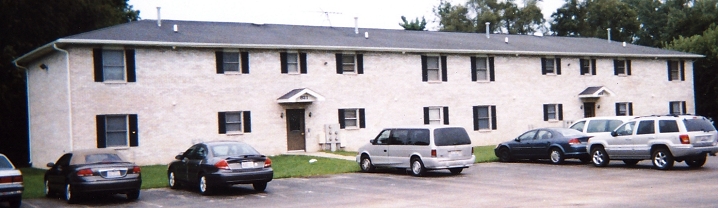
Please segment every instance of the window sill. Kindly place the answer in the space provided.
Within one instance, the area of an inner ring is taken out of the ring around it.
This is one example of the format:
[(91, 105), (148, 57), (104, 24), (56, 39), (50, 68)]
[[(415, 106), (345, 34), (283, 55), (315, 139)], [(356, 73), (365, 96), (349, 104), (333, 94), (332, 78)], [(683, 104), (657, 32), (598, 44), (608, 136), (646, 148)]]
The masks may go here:
[(473, 82), (477, 83), (490, 83), (493, 81), (485, 80), (478, 80)]
[(561, 122), (561, 120), (548, 120), (549, 123), (556, 123)]
[(126, 84), (129, 82), (123, 81), (103, 81), (104, 84)]
[(116, 146), (114, 147), (106, 147), (107, 149), (120, 150), (128, 150), (131, 148), (128, 146)]
[(558, 76), (558, 74), (552, 73), (547, 73), (543, 75), (550, 76)]
[(427, 81), (427, 83), (432, 84), (439, 84), (443, 82), (444, 81), (437, 80), (439, 81), (433, 80), (435, 81), (429, 80), (431, 81)]
[(481, 130), (477, 130), (477, 132), (482, 133), (490, 133), (493, 131), (490, 129), (479, 129)]
[(229, 71), (225, 71), (224, 74), (227, 75), (239, 75), (243, 74), (241, 72), (231, 71), (227, 72)]
[(356, 127), (345, 127), (344, 130), (359, 130), (362, 128)]
[(246, 134), (243, 132), (226, 132), (225, 134), (228, 136), (234, 136)]
[(615, 76), (622, 77), (627, 77), (630, 75), (623, 74), (619, 74)]
[(355, 76), (359, 74), (355, 72), (348, 72), (346, 71), (341, 73), (344, 75), (354, 75)]

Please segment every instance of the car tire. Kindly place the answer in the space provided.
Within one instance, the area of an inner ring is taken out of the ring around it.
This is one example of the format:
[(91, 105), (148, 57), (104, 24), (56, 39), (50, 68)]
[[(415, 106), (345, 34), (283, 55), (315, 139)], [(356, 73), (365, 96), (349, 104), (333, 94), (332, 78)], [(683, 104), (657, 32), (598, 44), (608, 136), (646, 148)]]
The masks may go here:
[(549, 157), (550, 161), (554, 164), (559, 164), (563, 163), (564, 159), (564, 155), (562, 151), (558, 148), (551, 148), (549, 152)]
[(266, 190), (268, 183), (269, 182), (256, 182), (258, 183), (253, 183), (253, 187), (255, 191), (260, 192), (264, 192)]
[(633, 166), (637, 164), (640, 160), (630, 159), (626, 159), (628, 160), (623, 160), (623, 161), (626, 165), (627, 166)]
[(67, 184), (65, 184), (64, 198), (67, 203), (69, 204), (73, 204), (77, 202), (77, 198), (78, 198), (77, 194), (73, 189), (69, 183)]
[(12, 208), (17, 208), (21, 207), (22, 201), (21, 197), (17, 198), (19, 199), (10, 200), (9, 203), (9, 207)]
[(593, 147), (591, 151), (591, 160), (595, 167), (604, 167), (608, 165), (610, 160), (609, 155), (608, 155), (603, 147)]
[(452, 174), (456, 175), (460, 174), (463, 170), (465, 168), (451, 168), (449, 169)]
[(126, 198), (129, 200), (137, 200), (139, 198), (140, 194), (140, 190), (138, 189), (136, 190), (134, 190), (126, 193)]
[(200, 175), (198, 184), (198, 188), (199, 192), (203, 195), (211, 195), (212, 191), (212, 188), (207, 181), (207, 179), (205, 175)]
[(498, 155), (499, 161), (504, 162), (510, 162), (514, 159), (512, 159), (510, 150), (506, 147), (501, 147), (498, 152)]
[(360, 167), (362, 172), (371, 172), (375, 170), (375, 166), (372, 164), (371, 160), (367, 155), (363, 155), (361, 158), (360, 163)]
[(423, 176), (426, 171), (423, 163), (421, 160), (421, 159), (415, 157), (411, 159), (410, 171), (411, 175), (416, 176)]
[(180, 185), (175, 176), (175, 175), (174, 171), (170, 171), (168, 174), (168, 183), (170, 188), (172, 189), (176, 189), (180, 188)]
[(47, 198), (54, 196), (54, 194), (51, 190), (49, 186), (49, 182), (48, 180), (44, 180), (44, 191), (45, 197), (49, 197)]
[(652, 159), (654, 167), (660, 170), (668, 170), (672, 168), (674, 164), (674, 159), (671, 153), (668, 149), (664, 148), (658, 148), (652, 152)]
[(685, 163), (691, 168), (699, 168), (703, 166), (705, 164), (707, 157), (704, 153), (701, 157), (692, 158), (685, 160)]

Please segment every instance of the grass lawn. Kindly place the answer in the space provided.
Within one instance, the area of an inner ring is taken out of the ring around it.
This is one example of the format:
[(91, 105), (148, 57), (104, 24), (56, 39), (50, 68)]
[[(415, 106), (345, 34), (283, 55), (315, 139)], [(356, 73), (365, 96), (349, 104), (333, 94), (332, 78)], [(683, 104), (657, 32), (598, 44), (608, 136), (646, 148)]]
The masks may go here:
[(322, 151), (326, 153), (341, 155), (346, 156), (351, 156), (353, 157), (357, 155), (357, 152), (351, 151), (338, 150), (334, 152), (329, 151), (327, 150)]
[(490, 145), (488, 146), (475, 146), (474, 149), (474, 154), (476, 157), (476, 163), (493, 162), (494, 162), (498, 161), (498, 157), (496, 157), (494, 151), (495, 145)]

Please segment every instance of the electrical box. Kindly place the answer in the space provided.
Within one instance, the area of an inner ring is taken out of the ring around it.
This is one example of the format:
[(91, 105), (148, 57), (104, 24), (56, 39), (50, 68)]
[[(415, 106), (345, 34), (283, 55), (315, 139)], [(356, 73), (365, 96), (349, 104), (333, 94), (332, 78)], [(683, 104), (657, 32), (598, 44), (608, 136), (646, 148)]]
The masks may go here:
[(338, 124), (325, 124), (324, 128), (325, 136), (324, 150), (329, 150), (333, 152), (337, 150), (337, 149), (341, 147), (340, 125)]

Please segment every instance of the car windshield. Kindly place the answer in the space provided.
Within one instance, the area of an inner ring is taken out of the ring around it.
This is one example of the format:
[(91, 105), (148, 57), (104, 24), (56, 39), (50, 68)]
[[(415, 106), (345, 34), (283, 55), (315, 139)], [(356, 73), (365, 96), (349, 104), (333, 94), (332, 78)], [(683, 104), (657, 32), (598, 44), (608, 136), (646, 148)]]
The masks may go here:
[(716, 131), (716, 130), (712, 124), (707, 119), (701, 118), (694, 118), (692, 119), (685, 119), (683, 120), (685, 125), (688, 132), (699, 131)]
[(7, 158), (3, 156), (0, 156), (0, 169), (14, 169), (13, 166)]
[(554, 130), (561, 134), (565, 137), (569, 137), (573, 138), (580, 137), (586, 137), (587, 135), (574, 129), (556, 129)]
[(468, 134), (463, 128), (456, 127), (454, 128), (439, 128), (434, 130), (434, 136), (435, 142), (434, 140), (435, 145), (440, 146), (460, 145), (471, 144), (471, 141)]
[(259, 155), (260, 153), (250, 146), (245, 144), (235, 143), (226, 143), (228, 144), (223, 144), (215, 145), (211, 146), (211, 148), (212, 152), (215, 157), (238, 156), (249, 155)]
[(588, 133), (605, 132), (609, 132), (613, 130), (623, 123), (623, 121), (619, 120), (594, 120), (590, 121), (586, 132)]
[(107, 153), (100, 153), (98, 154), (91, 154), (85, 155), (85, 162), (86, 164), (97, 163), (109, 163), (120, 162), (124, 162), (117, 154)]

